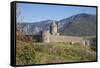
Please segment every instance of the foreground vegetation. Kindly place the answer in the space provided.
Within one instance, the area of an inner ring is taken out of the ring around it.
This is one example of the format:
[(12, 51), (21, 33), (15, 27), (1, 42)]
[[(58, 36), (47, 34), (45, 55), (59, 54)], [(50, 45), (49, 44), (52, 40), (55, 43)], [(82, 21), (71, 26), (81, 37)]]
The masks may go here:
[(95, 61), (96, 59), (96, 40), (97, 39), (93, 38), (93, 42), (94, 44), (90, 46), (84, 46), (76, 44), (72, 45), (64, 43), (44, 43), (36, 42), (38, 41), (34, 38), (36, 37), (29, 36), (25, 36), (22, 31), (17, 30), (16, 35), (16, 64), (19, 65), (35, 64), (40, 64), (55, 63), (70, 62), (74, 62), (89, 61)]
[(27, 42), (17, 40), (16, 51), (16, 63), (17, 65), (32, 64), (41, 64), (54, 63), (69, 62), (73, 62), (88, 61), (95, 61), (96, 59), (96, 52), (89, 47), (87, 47), (80, 45), (69, 45), (65, 43), (43, 43)]

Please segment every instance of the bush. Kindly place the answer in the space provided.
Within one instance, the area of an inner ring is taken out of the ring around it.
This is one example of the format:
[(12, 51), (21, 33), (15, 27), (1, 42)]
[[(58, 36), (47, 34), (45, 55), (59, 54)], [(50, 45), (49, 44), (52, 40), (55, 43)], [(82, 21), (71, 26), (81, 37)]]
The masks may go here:
[(34, 64), (35, 62), (34, 58), (35, 60), (35, 51), (32, 44), (24, 42), (19, 41), (17, 42), (16, 51), (16, 61), (17, 59), (16, 63), (17, 65), (24, 64)]

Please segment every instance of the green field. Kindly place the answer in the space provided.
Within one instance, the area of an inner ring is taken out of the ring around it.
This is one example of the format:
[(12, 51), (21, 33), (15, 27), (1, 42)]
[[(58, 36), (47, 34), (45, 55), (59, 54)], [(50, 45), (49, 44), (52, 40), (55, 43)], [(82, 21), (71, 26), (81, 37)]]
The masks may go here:
[(73, 62), (88, 61), (95, 61), (96, 59), (96, 52), (89, 47), (88, 46), (76, 45), (69, 45), (65, 43), (42, 43), (28, 42), (24, 42), (17, 40), (16, 43), (17, 41), (16, 50), (16, 63), (17, 65), (32, 64), (39, 64), (54, 63), (69, 62)]

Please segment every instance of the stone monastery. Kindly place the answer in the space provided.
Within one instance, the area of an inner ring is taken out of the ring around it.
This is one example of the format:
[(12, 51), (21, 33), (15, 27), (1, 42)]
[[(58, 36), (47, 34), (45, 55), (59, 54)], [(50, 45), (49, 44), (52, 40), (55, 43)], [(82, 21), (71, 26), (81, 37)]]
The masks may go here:
[(86, 45), (90, 45), (90, 44), (89, 40), (82, 38), (84, 37), (71, 36), (66, 36), (60, 35), (57, 31), (57, 26), (54, 20), (53, 20), (51, 24), (50, 25), (50, 30), (48, 31), (43, 31), (42, 34), (42, 42), (46, 43), (55, 42), (63, 42), (69, 44), (75, 44)]

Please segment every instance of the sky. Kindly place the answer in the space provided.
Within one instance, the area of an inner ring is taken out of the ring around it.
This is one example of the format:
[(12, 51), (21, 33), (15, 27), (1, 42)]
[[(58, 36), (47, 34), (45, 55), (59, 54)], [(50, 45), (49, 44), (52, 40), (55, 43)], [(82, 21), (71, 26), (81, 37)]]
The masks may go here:
[(57, 5), (52, 5), (42, 4), (38, 4), (24, 3), (17, 3), (17, 14), (19, 11), (20, 14), (18, 18), (17, 16), (17, 21), (29, 22), (29, 23), (42, 21), (45, 20), (57, 20), (58, 21), (64, 18), (67, 18), (73, 15), (80, 14), (81, 13), (96, 14), (96, 8), (94, 7), (85, 7), (75, 6), (71, 6), (65, 5), (67, 6)]

